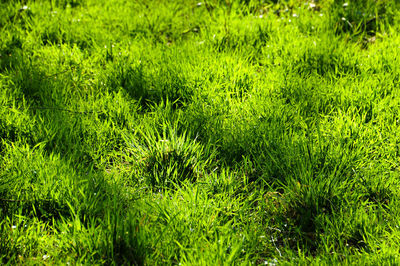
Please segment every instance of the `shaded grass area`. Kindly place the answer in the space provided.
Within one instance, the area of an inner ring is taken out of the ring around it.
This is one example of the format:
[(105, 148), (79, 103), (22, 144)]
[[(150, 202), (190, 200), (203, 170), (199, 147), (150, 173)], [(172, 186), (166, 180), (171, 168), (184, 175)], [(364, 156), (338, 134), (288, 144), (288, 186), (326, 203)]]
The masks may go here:
[(399, 192), (399, 64), (397, 54), (400, 44), (397, 1), (324, 1), (314, 2), (292, 1), (98, 1), (82, 0), (78, 1), (8, 1), (0, 4), (0, 228), (0, 255), (2, 263), (19, 264), (199, 264), (203, 265), (226, 264), (397, 264), (400, 234), (397, 221), (400, 206), (396, 196)]

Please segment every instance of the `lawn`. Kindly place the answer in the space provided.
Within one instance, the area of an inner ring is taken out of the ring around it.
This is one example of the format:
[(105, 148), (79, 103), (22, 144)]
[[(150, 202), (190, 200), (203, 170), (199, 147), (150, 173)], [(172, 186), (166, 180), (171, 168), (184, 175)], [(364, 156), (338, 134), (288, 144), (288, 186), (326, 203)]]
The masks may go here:
[(394, 0), (317, 1), (285, 0), (178, 0), (69, 0), (17, 1), (0, 1), (0, 264), (129, 265), (310, 265), (383, 265), (400, 264), (400, 2)]

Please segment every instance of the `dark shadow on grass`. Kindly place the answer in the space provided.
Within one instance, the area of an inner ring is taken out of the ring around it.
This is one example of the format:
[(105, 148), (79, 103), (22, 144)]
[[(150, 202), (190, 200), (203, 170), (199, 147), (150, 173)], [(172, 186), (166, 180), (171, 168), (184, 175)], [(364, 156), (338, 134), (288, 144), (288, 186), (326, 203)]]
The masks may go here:
[(142, 64), (135, 66), (129, 66), (128, 64), (120, 62), (117, 65), (109, 76), (107, 82), (108, 87), (112, 90), (122, 89), (127, 92), (130, 97), (138, 101), (144, 110), (150, 110), (152, 106), (160, 104), (162, 102), (172, 102), (174, 108), (181, 108), (190, 102), (193, 94), (192, 90), (188, 85), (185, 79), (174, 66), (167, 69), (160, 69), (157, 73), (149, 74), (147, 69), (145, 70)]
[(347, 61), (343, 56), (335, 52), (319, 51), (312, 49), (308, 49), (297, 61), (291, 63), (293, 73), (298, 73), (302, 77), (306, 77), (311, 75), (316, 74), (323, 77), (339, 77), (349, 75), (358, 75), (362, 72), (359, 69), (358, 65)]

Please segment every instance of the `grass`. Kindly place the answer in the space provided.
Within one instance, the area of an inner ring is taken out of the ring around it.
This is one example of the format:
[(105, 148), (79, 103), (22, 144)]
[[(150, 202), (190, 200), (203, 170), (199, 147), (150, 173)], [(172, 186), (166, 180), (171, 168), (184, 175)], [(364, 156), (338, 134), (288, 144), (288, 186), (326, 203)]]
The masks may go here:
[(399, 4), (395, 0), (319, 1), (190, 1), (133, 1), (51, 0), (45, 1), (1, 1), (0, 7), (0, 259), (2, 264), (125, 264), (140, 265), (169, 264), (200, 265), (261, 264), (267, 265), (306, 264), (322, 265), (343, 264), (398, 264), (400, 245), (399, 157), (400, 69), (398, 50), (400, 46)]

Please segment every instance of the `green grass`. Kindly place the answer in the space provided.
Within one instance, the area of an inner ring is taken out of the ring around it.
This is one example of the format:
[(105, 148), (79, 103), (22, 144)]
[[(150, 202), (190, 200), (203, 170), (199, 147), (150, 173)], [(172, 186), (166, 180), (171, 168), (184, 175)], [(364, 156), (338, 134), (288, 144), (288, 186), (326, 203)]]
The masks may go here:
[(260, 1), (251, 0), (163, 1), (27, 0), (29, 1), (0, 1), (0, 260), (1, 264), (220, 265), (258, 264), (269, 265), (334, 265), (338, 264), (375, 265), (400, 264), (400, 200), (400, 140), (400, 57), (400, 4), (393, 0), (322, 1), (308, 2), (298, 0)]

